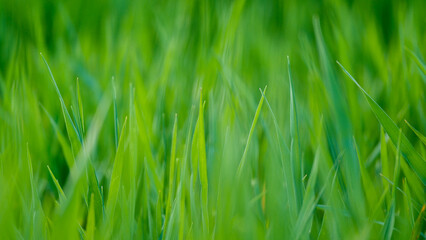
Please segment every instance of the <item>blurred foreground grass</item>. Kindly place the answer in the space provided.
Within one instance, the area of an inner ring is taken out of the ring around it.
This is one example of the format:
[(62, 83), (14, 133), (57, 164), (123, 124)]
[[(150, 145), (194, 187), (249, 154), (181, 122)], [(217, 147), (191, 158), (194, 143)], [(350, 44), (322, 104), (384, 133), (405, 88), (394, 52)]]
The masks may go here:
[(426, 129), (426, 22), (424, 1), (339, 1), (263, 1), (259, 0), (105, 1), (0, 0), (0, 239), (11, 239), (319, 239), (425, 239)]

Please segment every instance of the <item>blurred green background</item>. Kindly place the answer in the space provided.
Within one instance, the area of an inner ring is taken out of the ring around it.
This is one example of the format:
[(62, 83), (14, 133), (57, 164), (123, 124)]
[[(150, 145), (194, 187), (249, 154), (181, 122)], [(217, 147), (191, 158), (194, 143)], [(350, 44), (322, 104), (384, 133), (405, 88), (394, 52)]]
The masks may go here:
[[(425, 199), (425, 186), (401, 156), (401, 176), (394, 178), (399, 172), (397, 144), (389, 140), (361, 92), (334, 61), (339, 61), (402, 130), (424, 161), (425, 146), (403, 120), (425, 135), (426, 127), (426, 75), (424, 68), (426, 34), (425, 1), (339, 1), (266, 1), (258, 0), (100, 1), (0, 0), (0, 236), (7, 238), (57, 238), (62, 230), (72, 238), (90, 238), (87, 232), (91, 190), (83, 189), (80, 197), (73, 198), (70, 170), (66, 154), (70, 149), (74, 160), (78, 154), (70, 143), (63, 111), (48, 71), (40, 55), (46, 58), (74, 122), (81, 118), (70, 112), (79, 109), (76, 81), (78, 77), (86, 131), (79, 131), (84, 139), (98, 109), (108, 110), (105, 121), (101, 121), (99, 135), (90, 154), (104, 203), (107, 199), (113, 166), (119, 152), (118, 139), (127, 115), (129, 131), (123, 132), (123, 170), (115, 215), (103, 214), (103, 221), (97, 218), (95, 238), (189, 238), (243, 239), (322, 238), (327, 239), (356, 238), (407, 238), (411, 236)], [(204, 158), (193, 151), (202, 145), (197, 120), (201, 91), (203, 96), (206, 165), (208, 180), (208, 201), (204, 198), (201, 168), (196, 163)], [(178, 116), (176, 153), (178, 172), (169, 176), (172, 150), (174, 115)], [(288, 184), (285, 167), (295, 168), (295, 202), (288, 201)], [(267, 86), (266, 98), (252, 136), (248, 137), (261, 94), (258, 89)], [(233, 179), (246, 148), (248, 164), (241, 182)], [(312, 200), (307, 191), (316, 155), (319, 159), (318, 178), (313, 180)], [(47, 165), (65, 191), (69, 205), (63, 204)], [(288, 57), (290, 58), (296, 110), (291, 108)], [(28, 181), (28, 152), (31, 156), (33, 177)], [(114, 103), (101, 107), (107, 97)], [(172, 199), (171, 211), (167, 209), (169, 194)], [(308, 206), (314, 198), (316, 202), (310, 212)], [(76, 211), (70, 218), (64, 209)], [(392, 191), (392, 185), (401, 189)]]

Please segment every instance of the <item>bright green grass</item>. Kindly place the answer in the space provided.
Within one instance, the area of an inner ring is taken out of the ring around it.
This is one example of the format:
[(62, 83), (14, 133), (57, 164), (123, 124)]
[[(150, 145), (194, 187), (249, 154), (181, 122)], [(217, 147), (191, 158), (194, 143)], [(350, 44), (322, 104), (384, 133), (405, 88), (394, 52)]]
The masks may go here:
[(370, 239), (426, 239), (426, 63), (426, 5), (423, 0), (403, 1), (366, 1), (317, 0), (299, 1), (228, 0), (130, 1), (113, 0), (99, 1), (0, 0), (0, 239)]

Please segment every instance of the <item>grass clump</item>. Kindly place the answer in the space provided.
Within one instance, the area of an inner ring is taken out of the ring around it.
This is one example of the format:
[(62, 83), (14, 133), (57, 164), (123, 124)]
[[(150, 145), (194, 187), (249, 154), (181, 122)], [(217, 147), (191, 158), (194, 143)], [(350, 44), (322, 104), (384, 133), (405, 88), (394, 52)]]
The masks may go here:
[(421, 43), (426, 42), (425, 4), (421, 1), (268, 1), (252, 0), (222, 1), (53, 1), (38, 0), (30, 2), (0, 0), (0, 239), (425, 239), (426, 169), (426, 94), (425, 49)]

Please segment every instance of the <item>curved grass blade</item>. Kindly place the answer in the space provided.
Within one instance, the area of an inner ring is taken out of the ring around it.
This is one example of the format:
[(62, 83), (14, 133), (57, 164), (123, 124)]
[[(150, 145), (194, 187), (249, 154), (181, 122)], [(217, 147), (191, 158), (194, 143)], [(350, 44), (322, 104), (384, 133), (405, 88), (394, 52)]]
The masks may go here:
[(61, 202), (63, 202), (66, 198), (66, 197), (58, 181), (51, 170), (49, 166), (47, 166), (48, 170), (53, 181), (57, 189), (60, 201)]
[[(384, 111), (368, 94), (351, 75), (338, 61), (336, 61), (341, 68), (348, 77), (354, 82), (363, 93), (367, 101), (377, 118), (384, 128), (388, 134), (393, 143), (396, 145), (398, 141), (399, 128), (397, 126), (393, 121)], [(403, 133), (401, 136), (401, 151), (403, 156), (420, 179), (423, 183), (423, 185), (426, 185), (426, 163), (424, 159), (417, 153), (412, 145)]]
[[(82, 151), (85, 152), (82, 135), (78, 130), (73, 122), (65, 104), (59, 89), (48, 64), (41, 52), (40, 54), (44, 62), (47, 67), (51, 77), (52, 82), (54, 85), (60, 101), (62, 110), (65, 120), (66, 127), (69, 139), (71, 143), (71, 147), (74, 155), (75, 156), (80, 153), (80, 150), (84, 150)], [(88, 165), (88, 178), (89, 192), (95, 193), (95, 201), (96, 203), (95, 208), (96, 218), (99, 220), (103, 217), (103, 200), (100, 191), (98, 182), (95, 171), (91, 162), (89, 160)], [(71, 128), (74, 129), (74, 135), (71, 129)], [(84, 157), (90, 158), (88, 155)]]
[[(282, 172), (284, 178), (286, 182), (286, 186), (285, 188), (286, 193), (289, 197), (285, 200), (289, 206), (296, 206), (296, 196), (294, 188), (295, 187), (294, 178), (291, 171), (290, 166), (290, 151), (288, 146), (282, 135), (280, 127), (270, 104), (267, 98), (259, 87), (260, 94), (261, 93), (268, 108), (272, 116), (273, 121), (276, 135), (276, 139), (280, 153)], [(291, 207), (290, 213), (292, 218), (296, 218), (297, 214), (297, 210), (295, 207)], [(290, 222), (290, 227), (293, 227), (293, 222)]]
[(53, 119), (46, 109), (45, 109), (43, 105), (40, 104), (40, 105), (46, 114), (48, 118), (56, 133), (57, 138), (60, 144), (66, 161), (69, 168), (71, 168), (74, 164), (74, 160), (72, 155), (72, 151), (69, 146), (67, 141), (63, 134), (61, 132), (57, 124)]
[(245, 165), (248, 149), (248, 148), (250, 144), (251, 140), (257, 121), (259, 117), (262, 106), (263, 105), (264, 97), (265, 91), (266, 93), (267, 86), (264, 87), (263, 93), (258, 105), (249, 133), (244, 151), (237, 170), (237, 179), (240, 179), (243, 169)]
[(51, 80), (54, 86), (61, 104), (61, 107), (65, 121), (66, 128), (73, 152), (74, 155), (77, 155), (79, 153), (82, 142), (82, 139), (68, 111), (57, 84), (55, 80), (52, 72), (46, 60), (42, 54), (41, 52), (40, 54), (48, 70), (51, 77)]
[(423, 143), (425, 146), (426, 144), (426, 137), (423, 135), (416, 129), (406, 120), (405, 121), (406, 123), (410, 128), (417, 136)]
[[(108, 94), (105, 94), (102, 98), (100, 103), (93, 117), (84, 142), (84, 146), (77, 156), (74, 166), (70, 170), (67, 182), (64, 188), (68, 198), (61, 206), (56, 217), (56, 221), (59, 221), (62, 226), (56, 227), (57, 234), (62, 234), (57, 236), (64, 236), (63, 234), (69, 234), (62, 229), (62, 227), (77, 219), (75, 212), (77, 214), (81, 206), (81, 198), (82, 194), (85, 194), (87, 182), (87, 171), (90, 164), (89, 156), (92, 154), (98, 141), (99, 134), (107, 114), (111, 101)], [(97, 203), (102, 201), (101, 196), (101, 192), (97, 191), (95, 194), (95, 215), (98, 208)], [(99, 189), (97, 182), (96, 184), (98, 191)], [(97, 200), (96, 198), (101, 198)]]

